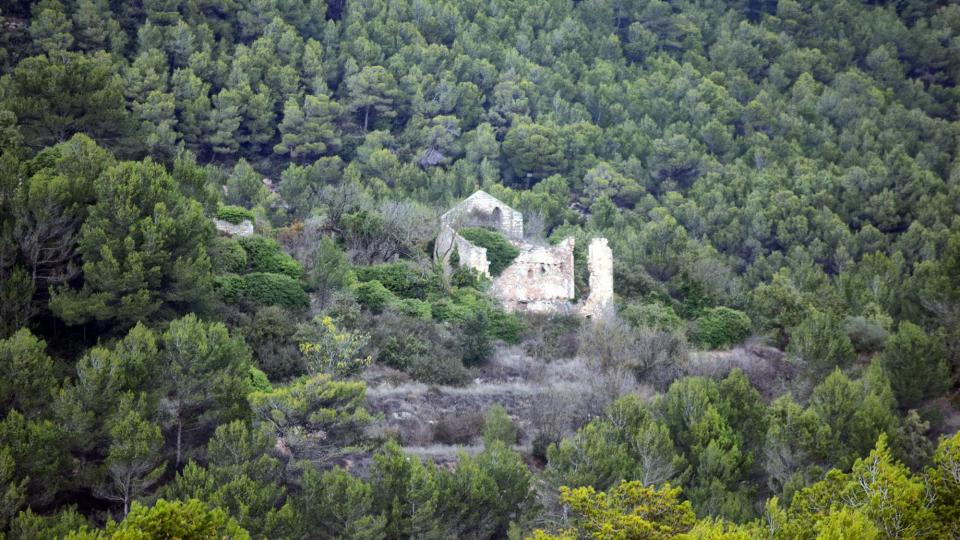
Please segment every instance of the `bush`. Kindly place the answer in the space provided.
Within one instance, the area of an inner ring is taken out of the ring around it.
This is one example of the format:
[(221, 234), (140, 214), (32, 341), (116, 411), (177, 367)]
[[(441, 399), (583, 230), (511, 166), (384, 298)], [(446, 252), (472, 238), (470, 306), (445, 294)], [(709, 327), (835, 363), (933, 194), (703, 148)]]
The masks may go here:
[(290, 316), (288, 311), (278, 306), (267, 306), (258, 309), (242, 329), (245, 341), (253, 352), (258, 367), (266, 373), (270, 380), (280, 381), (306, 374), (305, 361), (297, 346), (294, 336), (296, 332), (296, 319)]
[(750, 334), (751, 322), (748, 316), (740, 311), (721, 306), (719, 307), (706, 309), (702, 315), (696, 319), (696, 328), (694, 334), (694, 341), (699, 345), (708, 349), (716, 349), (725, 348), (741, 342)]
[(485, 363), (493, 355), (493, 346), (490, 335), (491, 331), (490, 317), (482, 310), (465, 320), (459, 330), (459, 337), (458, 342), (461, 353), (461, 359), (466, 367)]
[(224, 275), (220, 276), (215, 276), (213, 282), (215, 292), (222, 301), (231, 304), (239, 303), (242, 300), (244, 288), (244, 281), (243, 277), (235, 275)]
[(386, 288), (400, 298), (411, 298), (422, 299), (426, 297), (428, 293), (438, 290), (439, 286), (435, 275), (424, 273), (403, 262), (399, 263), (380, 264), (368, 266), (359, 266), (354, 269), (359, 282), (378, 281)]
[(481, 413), (477, 413), (458, 414), (442, 417), (434, 424), (433, 437), (435, 443), (449, 445), (466, 445), (471, 444), (476, 437), (480, 434), (485, 419)]
[(855, 317), (847, 317), (844, 323), (844, 329), (855, 350), (860, 353), (872, 353), (877, 352), (883, 349), (888, 333), (883, 327), (878, 324), (863, 317), (857, 316)]
[(357, 284), (355, 288), (355, 292), (357, 300), (360, 304), (374, 313), (380, 313), (387, 307), (398, 301), (397, 297), (379, 281), (374, 280)]
[(410, 317), (425, 320), (432, 320), (432, 313), (431, 304), (425, 301), (412, 298), (404, 298), (394, 303), (392, 307), (397, 312)]
[(462, 386), (470, 382), (470, 375), (459, 359), (449, 355), (443, 354), (436, 356), (417, 355), (411, 358), (406, 371), (412, 377), (416, 380), (428, 384), (438, 384), (456, 386)]
[(681, 328), (683, 321), (670, 306), (657, 302), (652, 303), (630, 303), (620, 309), (619, 313), (622, 318), (636, 328), (643, 327), (661, 331), (674, 332)]
[(295, 279), (300, 279), (303, 275), (303, 269), (299, 262), (286, 253), (282, 251), (278, 243), (272, 239), (260, 236), (253, 236), (239, 239), (240, 244), (248, 255), (249, 269), (254, 272), (283, 274)]
[(219, 273), (232, 273), (239, 274), (243, 273), (247, 270), (248, 262), (247, 253), (237, 240), (219, 237), (214, 239), (209, 248), (208, 253), (211, 259), (211, 265), (214, 270)]
[(937, 335), (927, 335), (918, 325), (905, 321), (900, 323), (896, 333), (887, 337), (885, 350), (881, 357), (881, 365), (888, 374), (893, 391), (901, 407), (905, 408), (918, 406), (925, 400), (936, 396), (950, 387), (950, 374), (946, 359), (945, 349), (941, 337)]
[(816, 376), (825, 376), (838, 367), (842, 369), (849, 365), (855, 356), (853, 345), (844, 330), (842, 320), (836, 315), (812, 309), (809, 314), (798, 326), (791, 330), (791, 336), (787, 350), (793, 359), (801, 361), (810, 374)]
[(528, 328), (523, 335), (523, 345), (525, 352), (537, 360), (547, 362), (557, 359), (566, 358), (572, 358), (576, 355), (579, 345), (579, 332), (581, 325), (580, 318), (572, 315), (542, 316), (527, 316)]
[(285, 307), (291, 309), (305, 309), (309, 304), (309, 297), (299, 282), (287, 275), (271, 273), (256, 272), (243, 276), (243, 297), (252, 303), (262, 305), (273, 305)]
[(493, 442), (498, 441), (510, 446), (516, 444), (518, 440), (518, 430), (514, 425), (505, 408), (498, 404), (491, 407), (487, 412), (483, 430), (483, 436), (485, 444), (489, 447)]
[(489, 269), (491, 276), (497, 276), (512, 263), (519, 254), (519, 249), (514, 246), (501, 234), (487, 229), (471, 227), (466, 227), (456, 231), (460, 236), (474, 244), (487, 250), (487, 258), (489, 262)]
[(251, 211), (239, 206), (225, 205), (219, 205), (217, 209), (217, 218), (234, 224), (238, 224), (245, 220), (253, 221), (255, 217), (254, 213)]

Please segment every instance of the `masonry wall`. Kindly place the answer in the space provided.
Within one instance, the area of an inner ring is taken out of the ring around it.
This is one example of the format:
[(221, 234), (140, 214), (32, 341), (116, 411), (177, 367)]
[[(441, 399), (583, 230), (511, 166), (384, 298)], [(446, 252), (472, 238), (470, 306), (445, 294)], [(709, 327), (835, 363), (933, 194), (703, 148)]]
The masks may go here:
[(606, 238), (593, 238), (588, 248), (589, 294), (581, 309), (581, 314), (587, 317), (598, 318), (602, 317), (613, 310), (613, 255)]
[(555, 246), (544, 247), (534, 246), (523, 246), (521, 252), (511, 265), (503, 271), (501, 275), (494, 279), (491, 289), (492, 294), (499, 299), (506, 309), (516, 311), (543, 312), (553, 312), (569, 310), (569, 302), (574, 296), (574, 260), (573, 256), (574, 238), (570, 237)]

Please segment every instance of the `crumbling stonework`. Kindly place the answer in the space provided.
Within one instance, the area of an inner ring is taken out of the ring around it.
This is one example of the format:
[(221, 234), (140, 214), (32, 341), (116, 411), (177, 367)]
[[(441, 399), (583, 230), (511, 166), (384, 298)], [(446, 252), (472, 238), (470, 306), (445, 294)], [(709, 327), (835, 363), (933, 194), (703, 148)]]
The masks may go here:
[(589, 294), (580, 311), (583, 316), (597, 318), (605, 316), (613, 307), (613, 259), (612, 250), (609, 248), (607, 238), (593, 238), (588, 248)]
[(238, 224), (234, 224), (224, 220), (218, 219), (214, 219), (214, 224), (218, 232), (229, 237), (246, 237), (254, 235), (254, 226), (251, 220), (245, 219)]
[(509, 267), (504, 270), (493, 282), (490, 293), (499, 298), (506, 309), (514, 311), (526, 311), (538, 313), (552, 313), (566, 311), (570, 306), (569, 301), (575, 297), (574, 282), (574, 237), (569, 237), (556, 246), (545, 247), (528, 245), (521, 245), (521, 252)]
[(441, 223), (457, 229), (461, 227), (482, 226), (492, 227), (502, 232), (508, 239), (520, 241), (523, 237), (523, 215), (492, 196), (483, 191), (478, 191), (441, 216)]
[(456, 232), (462, 227), (490, 227), (503, 233), (520, 252), (514, 261), (498, 276), (493, 279), (491, 294), (500, 300), (506, 310), (539, 313), (578, 313), (587, 317), (601, 317), (613, 307), (613, 258), (606, 239), (596, 238), (592, 240), (588, 249), (588, 261), (590, 294), (582, 305), (575, 305), (574, 249), (575, 239), (570, 236), (555, 246), (542, 246), (523, 241), (523, 215), (483, 191), (478, 191), (441, 216), (441, 229), (435, 242), (434, 256), (450, 272), (450, 255), (457, 253), (460, 265), (474, 269), (490, 277), (487, 250), (470, 242)]

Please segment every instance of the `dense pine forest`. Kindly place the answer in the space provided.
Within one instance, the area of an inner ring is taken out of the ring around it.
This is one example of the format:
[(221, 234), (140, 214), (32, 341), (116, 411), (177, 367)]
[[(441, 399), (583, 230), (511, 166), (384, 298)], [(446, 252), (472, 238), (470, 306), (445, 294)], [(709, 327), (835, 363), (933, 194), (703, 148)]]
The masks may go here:
[[(960, 5), (942, 0), (6, 0), (0, 13), (0, 539), (268, 538), (273, 539), (935, 539), (960, 537), (960, 28)], [(601, 320), (508, 312), (488, 292), (491, 281), (463, 267), (447, 273), (432, 257), (441, 213), (480, 188), (524, 213), (527, 240), (547, 244), (575, 236), (578, 296), (587, 285), (583, 251), (591, 237), (606, 237), (613, 252), (617, 314)], [(250, 223), (253, 234), (228, 236), (217, 229)]]

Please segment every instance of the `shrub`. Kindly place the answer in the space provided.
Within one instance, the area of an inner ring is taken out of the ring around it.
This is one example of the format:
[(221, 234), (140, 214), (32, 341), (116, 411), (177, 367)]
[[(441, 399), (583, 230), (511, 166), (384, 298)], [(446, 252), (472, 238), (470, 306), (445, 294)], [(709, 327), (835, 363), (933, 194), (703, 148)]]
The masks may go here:
[(657, 302), (652, 303), (629, 303), (618, 312), (622, 318), (636, 328), (644, 327), (660, 331), (673, 332), (681, 328), (683, 321), (670, 306)]
[(844, 323), (844, 329), (855, 350), (860, 353), (872, 353), (877, 352), (883, 349), (888, 333), (882, 326), (864, 317), (857, 316), (855, 317), (847, 317)]
[(252, 303), (263, 305), (275, 305), (293, 309), (305, 309), (309, 304), (309, 297), (299, 282), (287, 275), (272, 273), (256, 272), (243, 276), (243, 297)]
[(300, 279), (303, 274), (303, 267), (288, 254), (282, 251), (278, 243), (272, 239), (260, 236), (253, 236), (239, 239), (240, 244), (248, 255), (249, 269), (254, 272), (283, 274), (295, 279)]
[(435, 356), (418, 355), (411, 358), (406, 372), (418, 381), (428, 384), (438, 384), (456, 386), (462, 386), (470, 382), (470, 374), (458, 358), (448, 355), (442, 354)]
[(214, 270), (219, 273), (231, 273), (240, 274), (245, 272), (248, 264), (248, 260), (246, 252), (237, 240), (218, 237), (214, 239), (209, 248), (208, 253), (211, 259), (211, 265)]
[(234, 224), (238, 224), (245, 220), (253, 221), (255, 217), (254, 213), (251, 211), (239, 206), (227, 205), (219, 205), (217, 209), (217, 218)]
[(359, 266), (355, 268), (358, 281), (364, 282), (371, 281), (378, 281), (386, 288), (400, 298), (409, 298), (424, 299), (428, 293), (439, 289), (436, 276), (424, 273), (406, 263), (396, 263), (380, 264), (368, 266)]
[(381, 345), (377, 359), (381, 362), (389, 366), (403, 371), (407, 371), (413, 363), (416, 357), (421, 356), (428, 356), (430, 351), (430, 346), (424, 341), (413, 335), (407, 334), (400, 334), (387, 337)]
[(215, 292), (222, 301), (231, 304), (240, 302), (243, 296), (244, 285), (244, 281), (243, 277), (235, 275), (223, 275), (219, 276), (215, 276), (213, 282)]
[(272, 391), (272, 386), (266, 374), (256, 367), (250, 366), (249, 371), (249, 380), (251, 391), (268, 392)]
[(432, 320), (432, 315), (431, 304), (425, 301), (412, 298), (404, 298), (394, 303), (392, 307), (397, 312), (410, 317), (425, 320)]
[(465, 366), (478, 365), (484, 363), (492, 356), (493, 348), (490, 335), (491, 331), (490, 317), (482, 310), (476, 312), (470, 317), (464, 321), (459, 330), (459, 337), (458, 342), (461, 353), (461, 358)]
[(379, 281), (374, 280), (357, 284), (355, 288), (355, 292), (357, 300), (360, 304), (374, 313), (380, 313), (387, 307), (397, 302), (397, 297)]
[(502, 405), (496, 404), (489, 409), (486, 416), (483, 431), (484, 442), (488, 446), (497, 441), (501, 442), (509, 446), (516, 444), (518, 439), (518, 430), (514, 425), (506, 410)]
[(721, 306), (719, 307), (706, 309), (701, 316), (696, 319), (696, 329), (694, 335), (694, 341), (699, 345), (709, 349), (716, 349), (725, 348), (741, 342), (750, 334), (751, 322), (748, 316), (740, 311)]
[(881, 357), (881, 365), (889, 376), (892, 389), (901, 407), (905, 408), (919, 406), (924, 400), (937, 396), (950, 386), (950, 374), (946, 360), (946, 354), (941, 337), (937, 335), (927, 335), (918, 325), (905, 321), (900, 323), (896, 333), (887, 337), (885, 350)]
[(825, 376), (838, 367), (843, 369), (854, 359), (855, 353), (850, 340), (844, 330), (842, 320), (836, 315), (812, 309), (809, 314), (798, 326), (791, 330), (790, 342), (787, 349), (791, 357), (802, 362), (807, 370), (813, 375)]
[(526, 353), (538, 360), (547, 362), (562, 358), (572, 358), (576, 355), (579, 344), (579, 331), (582, 323), (578, 317), (571, 315), (559, 315), (555, 316), (527, 316), (528, 328), (523, 335), (523, 346)]
[(258, 367), (265, 372), (270, 379), (275, 381), (286, 380), (306, 373), (305, 361), (297, 346), (294, 336), (296, 329), (296, 321), (284, 308), (277, 306), (267, 306), (258, 309), (243, 329), (244, 339), (254, 354)]
[(519, 249), (514, 246), (501, 234), (487, 229), (471, 227), (466, 227), (456, 231), (460, 236), (474, 244), (487, 250), (487, 258), (489, 262), (489, 269), (491, 276), (497, 276), (512, 263), (519, 254)]
[(459, 414), (441, 417), (434, 425), (433, 436), (434, 443), (450, 445), (468, 445), (480, 434), (484, 421), (483, 415), (478, 412), (473, 413)]

